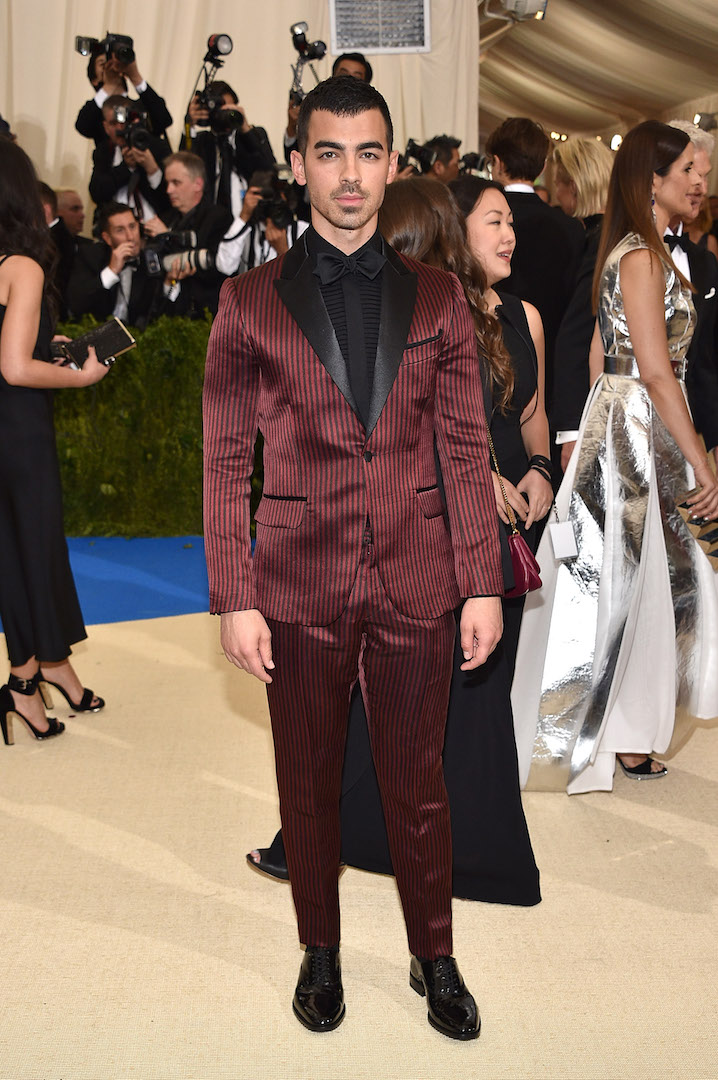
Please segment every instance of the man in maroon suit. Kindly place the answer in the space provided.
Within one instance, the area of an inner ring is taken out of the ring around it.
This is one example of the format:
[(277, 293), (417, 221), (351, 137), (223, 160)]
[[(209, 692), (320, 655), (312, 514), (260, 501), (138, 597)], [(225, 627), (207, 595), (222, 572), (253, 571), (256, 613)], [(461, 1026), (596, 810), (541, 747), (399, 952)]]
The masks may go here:
[[(292, 1007), (299, 1020), (312, 1031), (332, 1030), (345, 1016), (339, 961), (339, 797), (350, 688), (360, 678), (391, 849), (411, 950), (410, 985), (428, 998), (429, 1022), (445, 1035), (466, 1040), (478, 1036), (479, 1015), (451, 954), (451, 855), (450, 822), (441, 756), (451, 674), (455, 609), (466, 596), (460, 623), (466, 670), (483, 663), (500, 638), (503, 589), (495, 502), (489, 469), (479, 361), (472, 318), (457, 278), (394, 253), (377, 231), (377, 213), (396, 168), (390, 116), (381, 94), (360, 80), (339, 76), (317, 86), (302, 103), (292, 161), (295, 179), (308, 187), (313, 225), (285, 256), (225, 283), (209, 344), (204, 401), (206, 450), (205, 525), (212, 611), (222, 614), (222, 645), (229, 660), (266, 683), (274, 737), (282, 826), (301, 942), (307, 946)], [(250, 552), (249, 501), (254, 442), (258, 428), (264, 436), (264, 493), (258, 512), (255, 557)], [(441, 498), (435, 448), (438, 452), (446, 501)]]

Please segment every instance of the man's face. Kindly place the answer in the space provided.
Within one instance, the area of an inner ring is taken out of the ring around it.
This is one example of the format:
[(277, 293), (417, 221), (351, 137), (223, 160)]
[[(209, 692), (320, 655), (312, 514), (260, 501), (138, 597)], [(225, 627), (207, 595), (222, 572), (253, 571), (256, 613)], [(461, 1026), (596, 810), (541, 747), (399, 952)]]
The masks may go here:
[(450, 161), (445, 163), (437, 159), (432, 168), (432, 174), (434, 178), (445, 184), (449, 184), (453, 180), (457, 178), (459, 174), (459, 162), (460, 160), (458, 148), (452, 148)]
[(102, 239), (114, 250), (121, 244), (127, 242), (133, 244), (129, 255), (136, 256), (140, 251), (140, 230), (139, 225), (132, 212), (128, 211), (114, 215), (109, 219), (107, 229), (102, 235)]
[(83, 203), (78, 193), (74, 191), (61, 193), (58, 197), (58, 214), (63, 220), (69, 232), (75, 236), (80, 234), (84, 225), (85, 213)]
[(373, 233), (379, 208), (383, 201), (386, 184), (395, 176), (398, 153), (388, 150), (385, 120), (378, 109), (369, 109), (355, 116), (337, 116), (325, 110), (317, 110), (310, 114), (306, 152), (303, 158), (297, 151), (292, 151), (292, 165), (295, 178), (298, 183), (307, 185), (312, 211), (312, 223), (319, 233), (337, 246), (344, 246), (334, 230), (366, 230), (365, 239)]
[(694, 220), (698, 216), (704, 198), (708, 191), (708, 179), (711, 169), (711, 160), (706, 150), (695, 148), (694, 155), (693, 171), (694, 183), (689, 194), (692, 211), (690, 220)]
[(347, 75), (361, 80), (366, 82), (366, 71), (365, 66), (361, 63), (353, 60), (343, 59), (337, 66), (333, 74), (336, 76)]
[(173, 207), (179, 210), (182, 214), (186, 214), (201, 201), (204, 185), (201, 178), (192, 178), (186, 167), (179, 162), (170, 162), (165, 171), (165, 178), (168, 196)]
[(103, 127), (111, 143), (116, 146), (120, 146), (124, 145), (123, 139), (124, 129), (124, 124), (116, 119), (112, 108), (103, 108)]

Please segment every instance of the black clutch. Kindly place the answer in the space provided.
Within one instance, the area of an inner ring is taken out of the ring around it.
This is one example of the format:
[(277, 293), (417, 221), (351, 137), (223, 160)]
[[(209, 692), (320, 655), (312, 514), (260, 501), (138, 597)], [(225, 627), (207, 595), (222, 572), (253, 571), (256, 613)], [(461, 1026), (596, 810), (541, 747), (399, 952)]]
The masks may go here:
[(93, 329), (69, 342), (53, 343), (53, 353), (62, 357), (66, 366), (73, 366), (78, 369), (82, 367), (87, 358), (88, 346), (94, 346), (100, 363), (110, 366), (116, 357), (136, 347), (136, 341), (118, 317), (114, 317), (100, 326)]

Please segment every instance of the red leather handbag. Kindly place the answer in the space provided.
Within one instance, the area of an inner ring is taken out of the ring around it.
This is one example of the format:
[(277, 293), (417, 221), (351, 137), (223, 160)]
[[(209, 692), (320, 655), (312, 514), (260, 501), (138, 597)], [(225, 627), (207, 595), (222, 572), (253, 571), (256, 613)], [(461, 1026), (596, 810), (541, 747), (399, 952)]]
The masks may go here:
[(506, 599), (520, 597), (541, 587), (540, 568), (538, 563), (516, 525), (516, 520), (514, 512), (508, 501), (502, 477), (496, 456), (491, 433), (487, 426), (488, 441), (495, 470), (503, 496), (507, 516), (511, 526), (511, 534), (507, 537), (511, 557), (514, 580), (514, 585), (512, 589), (506, 591), (504, 595)]

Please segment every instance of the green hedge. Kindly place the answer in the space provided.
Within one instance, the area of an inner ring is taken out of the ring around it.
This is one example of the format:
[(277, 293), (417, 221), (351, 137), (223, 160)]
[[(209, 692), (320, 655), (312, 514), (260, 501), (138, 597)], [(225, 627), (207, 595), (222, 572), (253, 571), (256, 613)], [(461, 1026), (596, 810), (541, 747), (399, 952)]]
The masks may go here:
[[(202, 438), (201, 399), (204, 365), (211, 320), (208, 315), (203, 321), (163, 317), (143, 331), (133, 331), (138, 347), (120, 357), (103, 382), (89, 389), (58, 391), (55, 396), (55, 423), (63, 486), (66, 533), (73, 536), (90, 535), (163, 536), (201, 533)], [(72, 338), (97, 324), (91, 317), (57, 329)]]

